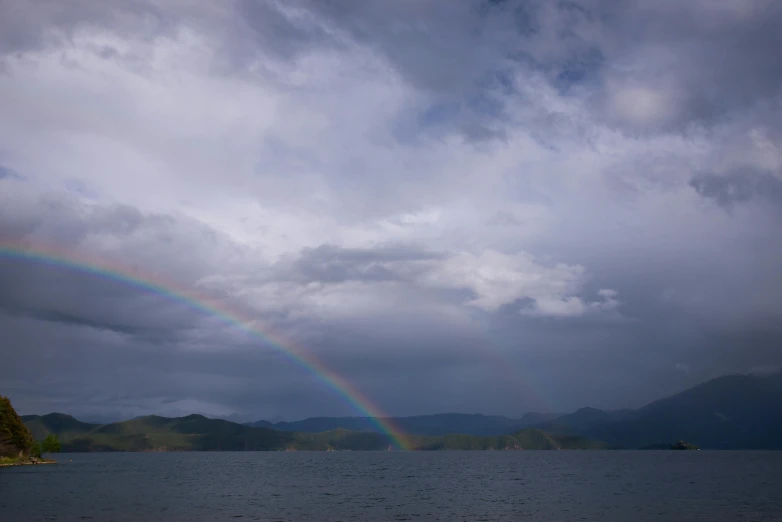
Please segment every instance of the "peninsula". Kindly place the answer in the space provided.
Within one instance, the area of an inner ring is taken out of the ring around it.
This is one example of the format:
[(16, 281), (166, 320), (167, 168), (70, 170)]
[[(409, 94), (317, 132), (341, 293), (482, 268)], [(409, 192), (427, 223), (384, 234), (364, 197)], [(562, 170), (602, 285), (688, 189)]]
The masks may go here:
[(56, 461), (42, 458), (39, 451), (40, 447), (34, 439), (30, 431), (14, 409), (7, 397), (0, 396), (0, 466), (34, 465), (55, 463)]

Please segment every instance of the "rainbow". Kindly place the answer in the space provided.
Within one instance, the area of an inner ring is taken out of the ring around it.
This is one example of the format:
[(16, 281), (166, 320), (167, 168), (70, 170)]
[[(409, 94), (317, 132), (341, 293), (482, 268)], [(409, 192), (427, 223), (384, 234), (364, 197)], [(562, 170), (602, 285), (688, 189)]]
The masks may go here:
[(139, 275), (137, 270), (127, 269), (113, 262), (111, 266), (104, 263), (84, 259), (51, 247), (19, 245), (0, 242), (0, 259), (4, 258), (35, 262), (69, 269), (128, 285), (150, 292), (217, 319), (224, 323), (238, 328), (277, 350), (305, 369), (315, 378), (342, 396), (355, 410), (368, 417), (393, 443), (399, 450), (410, 450), (412, 447), (405, 433), (361, 392), (317, 359), (314, 354), (307, 353), (292, 342), (273, 333), (267, 328), (261, 329), (255, 326), (258, 320), (245, 317), (240, 313), (229, 309), (226, 305), (184, 289), (180, 289), (156, 276)]

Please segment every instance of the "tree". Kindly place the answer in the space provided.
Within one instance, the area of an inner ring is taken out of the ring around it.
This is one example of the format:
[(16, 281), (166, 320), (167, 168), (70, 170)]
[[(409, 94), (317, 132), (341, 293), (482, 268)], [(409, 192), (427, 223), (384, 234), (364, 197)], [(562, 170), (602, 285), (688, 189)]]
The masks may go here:
[(34, 441), (31, 446), (30, 451), (30, 456), (33, 457), (40, 459), (42, 458), (41, 443), (37, 441)]
[(41, 444), (41, 453), (59, 453), (61, 448), (60, 443), (55, 434), (49, 434), (44, 440)]
[(18, 415), (12, 406), (8, 398), (0, 395), (0, 455), (14, 456), (20, 452), (26, 453), (30, 448), (34, 440), (31, 434)]

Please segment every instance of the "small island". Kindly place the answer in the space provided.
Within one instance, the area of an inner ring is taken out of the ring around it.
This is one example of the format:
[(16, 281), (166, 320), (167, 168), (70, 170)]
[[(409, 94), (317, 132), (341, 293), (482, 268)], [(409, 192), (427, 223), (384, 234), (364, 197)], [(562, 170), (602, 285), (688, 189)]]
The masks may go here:
[(700, 450), (700, 448), (696, 445), (686, 442), (682, 440), (679, 440), (673, 444), (669, 443), (664, 443), (656, 444), (644, 447), (641, 449), (650, 450)]
[(56, 461), (43, 458), (41, 454), (60, 452), (60, 443), (53, 433), (40, 443), (35, 441), (30, 431), (16, 412), (7, 397), (0, 396), (0, 466), (34, 465), (55, 463)]
[(674, 450), (697, 450), (701, 449), (697, 446), (680, 440), (675, 443), (671, 445), (669, 449)]

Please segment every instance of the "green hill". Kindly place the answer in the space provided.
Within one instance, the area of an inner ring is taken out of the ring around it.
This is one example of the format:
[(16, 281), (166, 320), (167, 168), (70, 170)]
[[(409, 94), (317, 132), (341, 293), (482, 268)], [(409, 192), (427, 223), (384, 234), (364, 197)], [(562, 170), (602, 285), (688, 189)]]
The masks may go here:
[(294, 433), (295, 440), (285, 449), (292, 450), (323, 451), (340, 450), (363, 451), (374, 451), (385, 450), (392, 446), (388, 438), (381, 434), (373, 432), (353, 431), (340, 428), (333, 430), (326, 431), (319, 433)]
[(37, 437), (51, 433), (56, 433), (62, 442), (62, 451), (188, 451), (211, 450), (274, 450), (283, 448), (293, 440), (293, 434), (260, 428), (254, 428), (218, 419), (209, 419), (200, 415), (194, 415), (178, 418), (167, 418), (155, 416), (140, 417), (126, 421), (102, 425), (81, 422), (68, 415), (54, 413), (42, 416), (25, 416), (27, 424)]
[(21, 419), (29, 429), (36, 440), (41, 440), (45, 438), (50, 434), (55, 434), (62, 437), (74, 434), (80, 434), (88, 432), (99, 425), (82, 422), (69, 415), (58, 413), (51, 413), (46, 415), (40, 416), (34, 415), (22, 416)]

